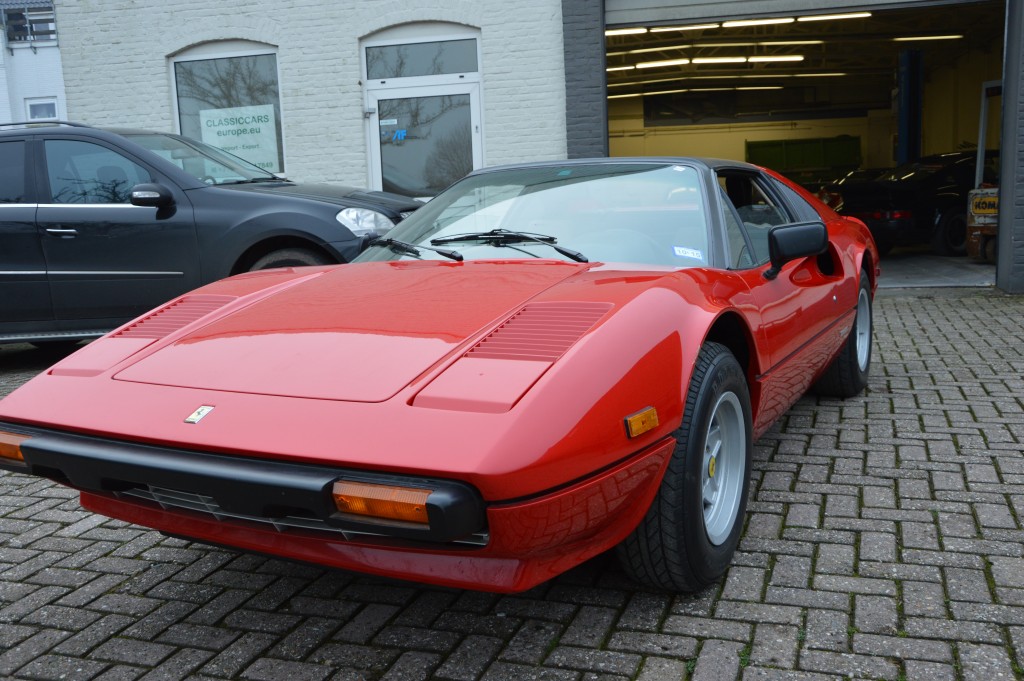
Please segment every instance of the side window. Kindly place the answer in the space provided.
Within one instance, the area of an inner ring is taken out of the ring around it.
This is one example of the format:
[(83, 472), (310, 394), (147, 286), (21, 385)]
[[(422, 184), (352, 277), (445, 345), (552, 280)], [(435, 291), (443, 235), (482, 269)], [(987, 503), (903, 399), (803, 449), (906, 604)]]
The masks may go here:
[[(735, 208), (736, 216), (742, 224), (743, 231), (746, 233), (750, 251), (747, 255), (754, 265), (769, 261), (768, 233), (771, 228), (791, 221), (785, 210), (772, 199), (756, 181), (754, 176), (746, 173), (720, 175), (718, 179), (721, 187), (730, 204)], [(737, 266), (743, 266), (743, 258), (735, 253), (733, 261)]]
[(728, 260), (730, 269), (746, 269), (754, 266), (752, 251), (744, 230), (740, 225), (740, 221), (735, 208), (726, 193), (722, 178), (719, 178), (721, 184), (720, 189), (729, 251)]
[(821, 216), (815, 208), (809, 203), (796, 191), (786, 184), (772, 178), (767, 178), (773, 187), (788, 203), (790, 208), (795, 214), (795, 218), (799, 221), (806, 221), (821, 220)]
[(0, 203), (23, 203), (25, 199), (25, 144), (23, 140), (0, 143)]
[(153, 181), (148, 171), (132, 161), (105, 147), (88, 142), (71, 140), (46, 140), (44, 144), (50, 190), (53, 204), (113, 204), (129, 202), (131, 187), (136, 184)]

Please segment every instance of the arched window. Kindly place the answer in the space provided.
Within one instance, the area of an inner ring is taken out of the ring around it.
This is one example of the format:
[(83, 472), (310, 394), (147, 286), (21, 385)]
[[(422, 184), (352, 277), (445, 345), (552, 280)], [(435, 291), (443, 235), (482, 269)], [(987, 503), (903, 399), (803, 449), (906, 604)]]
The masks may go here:
[(272, 172), (284, 172), (279, 81), (276, 50), (274, 46), (246, 41), (224, 41), (201, 45), (178, 54), (173, 59), (176, 107), (179, 131), (183, 135), (209, 143)]

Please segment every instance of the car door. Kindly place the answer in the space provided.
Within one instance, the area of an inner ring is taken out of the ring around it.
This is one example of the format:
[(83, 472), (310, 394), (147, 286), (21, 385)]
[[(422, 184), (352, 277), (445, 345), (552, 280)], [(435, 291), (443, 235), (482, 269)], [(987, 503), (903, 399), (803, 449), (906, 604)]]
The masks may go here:
[(39, 321), (53, 319), (44, 258), (38, 234), (35, 227), (36, 203), (31, 182), (27, 174), (27, 138), (5, 137), (0, 143), (0, 335), (26, 330), (25, 322), (36, 322), (27, 326), (37, 328)]
[(786, 204), (768, 179), (755, 171), (726, 169), (717, 171), (725, 212), (730, 266), (747, 272), (746, 280), (761, 315), (764, 339), (768, 352), (769, 364), (762, 379), (771, 387), (763, 393), (777, 398), (773, 403), (761, 405), (762, 419), (773, 420), (794, 400), (808, 388), (811, 378), (837, 347), (836, 336), (831, 330), (840, 312), (837, 290), (842, 278), (824, 268), (817, 257), (801, 258), (786, 264), (775, 278), (765, 278), (764, 273), (769, 267), (769, 231), (775, 227), (802, 221)]
[[(47, 201), (39, 205), (36, 220), (46, 261), (54, 314), (58, 321), (67, 321), (76, 329), (86, 320), (99, 327), (129, 319), (199, 285), (201, 281), (199, 253), (192, 207), (184, 192), (157, 175), (140, 160), (99, 140), (58, 136), (41, 139), (43, 163), (40, 178)], [(175, 198), (174, 205), (162, 208), (135, 206), (129, 202), (131, 188), (137, 183), (159, 181), (170, 188)]]

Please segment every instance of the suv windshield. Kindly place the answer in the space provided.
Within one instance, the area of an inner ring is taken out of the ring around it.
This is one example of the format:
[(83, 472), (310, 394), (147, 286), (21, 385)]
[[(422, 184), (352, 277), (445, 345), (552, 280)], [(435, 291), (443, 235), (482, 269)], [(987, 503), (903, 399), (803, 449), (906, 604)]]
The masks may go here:
[[(708, 263), (708, 229), (704, 197), (697, 169), (681, 163), (572, 163), (500, 169), (469, 176), (440, 194), (388, 233), (388, 237), (407, 245), (438, 246), (457, 251), (465, 260), (543, 258), (630, 263), (676, 267), (702, 266)], [(367, 250), (357, 260), (439, 259), (446, 256), (424, 248), (416, 252), (382, 243)]]
[(124, 136), (174, 164), (200, 181), (210, 184), (226, 184), (256, 181), (272, 181), (280, 178), (244, 160), (205, 143), (176, 136), (156, 133), (128, 134)]

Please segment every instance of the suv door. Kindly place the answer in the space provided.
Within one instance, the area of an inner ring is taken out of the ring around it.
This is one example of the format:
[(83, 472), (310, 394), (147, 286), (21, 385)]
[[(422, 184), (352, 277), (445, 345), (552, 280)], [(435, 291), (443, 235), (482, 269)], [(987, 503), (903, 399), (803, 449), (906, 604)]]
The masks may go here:
[[(82, 328), (84, 320), (91, 320), (88, 326), (109, 326), (125, 321), (201, 284), (199, 256), (192, 205), (182, 191), (127, 154), (97, 140), (67, 137), (55, 137), (42, 139), (43, 169), (39, 176), (46, 202), (39, 205), (36, 219), (46, 260), (55, 319), (72, 321), (64, 327)], [(173, 192), (176, 203), (164, 208), (133, 206), (129, 201), (132, 186), (148, 182), (161, 182)]]
[(35, 321), (31, 329), (39, 328), (38, 321), (53, 319), (46, 273), (46, 264), (35, 225), (36, 203), (26, 171), (27, 142), (25, 138), (5, 137), (0, 143), (0, 334), (27, 330), (20, 327), (23, 322)]

